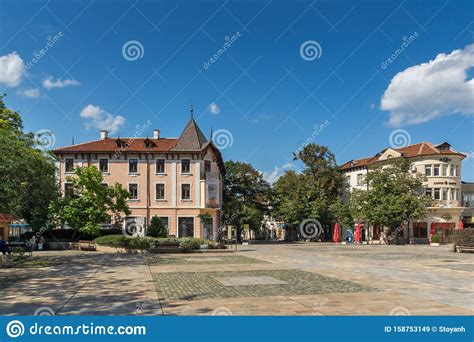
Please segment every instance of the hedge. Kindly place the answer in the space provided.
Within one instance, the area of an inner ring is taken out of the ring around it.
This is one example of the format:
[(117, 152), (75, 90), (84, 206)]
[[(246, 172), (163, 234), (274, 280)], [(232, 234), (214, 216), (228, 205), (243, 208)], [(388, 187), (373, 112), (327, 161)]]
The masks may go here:
[(110, 235), (96, 238), (94, 241), (99, 245), (115, 247), (119, 248), (132, 249), (148, 250), (151, 252), (155, 252), (159, 247), (170, 246), (179, 246), (181, 251), (185, 252), (198, 249), (204, 245), (210, 248), (220, 248), (216, 244), (207, 240), (195, 238), (164, 238), (142, 237), (130, 237), (123, 235)]
[(30, 239), (37, 234), (43, 237), (46, 241), (50, 241), (55, 242), (55, 241), (64, 242), (76, 242), (80, 240), (92, 240), (97, 237), (105, 236), (110, 235), (117, 235), (122, 233), (122, 229), (100, 229), (99, 234), (94, 236), (89, 234), (78, 231), (74, 229), (50, 229), (43, 232), (30, 232), (23, 234), (21, 238), (25, 240), (29, 240)]
[(461, 230), (456, 230), (455, 232), (454, 241), (454, 245), (457, 246), (474, 247), (474, 229), (465, 229)]

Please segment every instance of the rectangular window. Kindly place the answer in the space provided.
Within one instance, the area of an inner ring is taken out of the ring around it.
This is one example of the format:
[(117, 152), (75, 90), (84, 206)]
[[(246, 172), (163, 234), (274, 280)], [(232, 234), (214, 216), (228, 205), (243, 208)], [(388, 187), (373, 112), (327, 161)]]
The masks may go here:
[(450, 169), (450, 175), (451, 177), (455, 176), (455, 165), (450, 165), (449, 171)]
[(156, 200), (164, 200), (165, 198), (165, 184), (163, 183), (157, 183), (156, 186)]
[(138, 173), (138, 159), (130, 159), (129, 162), (129, 173)]
[(451, 200), (452, 200), (456, 201), (457, 199), (457, 189), (453, 188), (451, 190)]
[(106, 158), (102, 159), (99, 159), (99, 168), (101, 172), (108, 172), (108, 159), (104, 159)]
[(157, 159), (156, 162), (156, 174), (165, 174), (165, 159)]
[(444, 201), (448, 200), (448, 189), (444, 188), (442, 190), (442, 200), (446, 200)]
[(442, 167), (442, 176), (448, 176), (448, 166), (447, 164), (443, 164)]
[(138, 198), (138, 184), (136, 183), (130, 183), (128, 187), (129, 187), (130, 198), (129, 199), (133, 200), (137, 200)]
[(184, 237), (194, 237), (194, 218), (192, 217), (178, 217), (178, 236), (179, 238)]
[(434, 199), (436, 200), (440, 200), (441, 198), (441, 189), (439, 188), (434, 188)]
[(459, 177), (460, 176), (459, 167), (460, 166), (456, 166), (455, 168), (455, 172), (454, 176)]
[(431, 198), (432, 198), (433, 193), (432, 188), (426, 188), (425, 195)]
[(435, 164), (434, 166), (434, 170), (433, 175), (436, 176), (440, 176), (440, 164)]
[(357, 185), (362, 185), (363, 183), (363, 174), (357, 174)]
[(429, 177), (430, 176), (432, 175), (432, 165), (425, 165), (425, 176)]
[(181, 187), (181, 199), (184, 200), (190, 200), (191, 198), (191, 185), (189, 184), (182, 184)]
[(65, 183), (65, 192), (64, 190), (65, 196), (66, 196), (70, 197), (74, 195), (74, 192), (73, 183)]
[(65, 172), (73, 172), (74, 170), (74, 159), (72, 158), (66, 158), (65, 163)]
[(206, 173), (210, 173), (211, 171), (211, 161), (207, 160), (205, 160), (204, 163), (205, 171)]
[(191, 172), (190, 167), (190, 159), (182, 159), (181, 162), (181, 173), (184, 174), (189, 174)]

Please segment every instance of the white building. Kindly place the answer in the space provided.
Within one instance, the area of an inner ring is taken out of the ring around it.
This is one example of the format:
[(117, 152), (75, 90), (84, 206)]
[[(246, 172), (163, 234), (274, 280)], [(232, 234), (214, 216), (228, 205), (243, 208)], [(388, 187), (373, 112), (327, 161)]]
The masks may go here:
[[(346, 178), (349, 189), (362, 189), (367, 188), (363, 181), (370, 165), (386, 161), (392, 158), (408, 158), (411, 163), (410, 172), (424, 174), (428, 180), (424, 183), (426, 194), (434, 199), (434, 206), (428, 208), (427, 217), (419, 222), (410, 222), (409, 227), (404, 227), (403, 236), (406, 240), (411, 238), (418, 242), (428, 242), (431, 235), (436, 234), (440, 236), (444, 242), (451, 242), (454, 230), (458, 226), (463, 209), (461, 203), (461, 164), (466, 155), (453, 151), (447, 142), (437, 145), (425, 142), (399, 148), (388, 148), (371, 157), (347, 162), (340, 167), (343, 174)], [(381, 227), (376, 226), (364, 227), (366, 240), (379, 240), (381, 235)]]

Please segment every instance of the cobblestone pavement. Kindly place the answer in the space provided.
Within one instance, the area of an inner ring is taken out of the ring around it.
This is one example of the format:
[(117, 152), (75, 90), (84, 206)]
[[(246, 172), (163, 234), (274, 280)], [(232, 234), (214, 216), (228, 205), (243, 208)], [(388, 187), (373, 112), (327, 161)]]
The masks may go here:
[(452, 253), (448, 247), (412, 246), (341, 245), (307, 243), (301, 244), (241, 246), (236, 253), (212, 253), (165, 255), (116, 254), (72, 251), (34, 253), (33, 259), (16, 268), (0, 269), (0, 315), (33, 315), (37, 309), (47, 307), (58, 315), (304, 315), (395, 315), (400, 314), (423, 315), (472, 315), (474, 311), (474, 254)]

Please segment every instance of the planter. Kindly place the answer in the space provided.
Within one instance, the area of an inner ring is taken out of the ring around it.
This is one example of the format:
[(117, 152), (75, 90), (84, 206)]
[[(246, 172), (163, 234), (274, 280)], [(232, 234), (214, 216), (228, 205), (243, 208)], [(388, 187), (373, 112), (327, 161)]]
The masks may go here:
[(440, 246), (440, 243), (430, 243), (430, 246), (436, 246), (434, 247)]
[(63, 242), (51, 241), (47, 243), (48, 249), (49, 250), (68, 250), (73, 249), (73, 243), (71, 242)]

